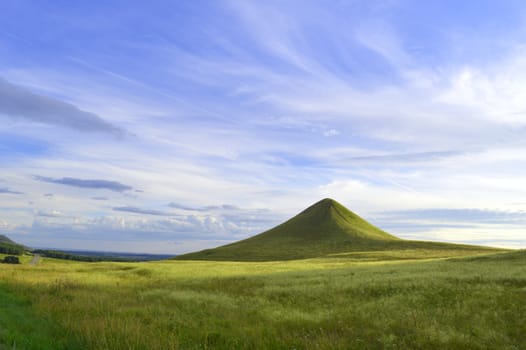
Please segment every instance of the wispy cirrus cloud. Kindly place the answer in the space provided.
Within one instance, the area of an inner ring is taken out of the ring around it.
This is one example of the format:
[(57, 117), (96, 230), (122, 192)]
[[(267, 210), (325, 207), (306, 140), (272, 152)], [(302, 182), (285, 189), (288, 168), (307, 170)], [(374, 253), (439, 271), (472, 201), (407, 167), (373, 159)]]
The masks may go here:
[(428, 222), (448, 224), (457, 223), (464, 223), (473, 225), (486, 224), (517, 225), (521, 225), (526, 223), (526, 212), (522, 211), (513, 211), (467, 208), (462, 209), (442, 208), (434, 208), (432, 209), (420, 209), (393, 211), (379, 213), (379, 216), (385, 220), (420, 222)]
[(344, 159), (348, 161), (368, 163), (368, 162), (373, 163), (375, 162), (380, 163), (403, 163), (426, 162), (435, 161), (446, 158), (462, 155), (466, 152), (462, 151), (434, 151), (432, 152), (401, 153), (397, 154), (373, 155), (351, 157)]
[(200, 207), (194, 207), (181, 204), (175, 202), (171, 202), (167, 204), (167, 206), (175, 209), (179, 209), (189, 211), (200, 211), (200, 212), (216, 210), (240, 210), (240, 208), (236, 206), (228, 204), (217, 205), (213, 205)]
[(40, 176), (33, 176), (34, 179), (38, 181), (57, 184), (76, 187), (80, 188), (99, 189), (103, 189), (112, 191), (117, 192), (122, 192), (129, 191), (134, 188), (116, 181), (105, 180), (95, 179), (81, 179), (68, 177), (60, 178), (55, 178)]
[(112, 210), (115, 211), (126, 212), (136, 214), (141, 214), (159, 216), (173, 216), (173, 214), (166, 212), (157, 210), (147, 209), (129, 206), (125, 206), (121, 207), (113, 207)]
[(189, 211), (203, 211), (207, 210), (203, 207), (193, 207), (177, 203), (173, 202), (171, 202), (167, 204), (167, 206), (172, 208), (177, 209)]

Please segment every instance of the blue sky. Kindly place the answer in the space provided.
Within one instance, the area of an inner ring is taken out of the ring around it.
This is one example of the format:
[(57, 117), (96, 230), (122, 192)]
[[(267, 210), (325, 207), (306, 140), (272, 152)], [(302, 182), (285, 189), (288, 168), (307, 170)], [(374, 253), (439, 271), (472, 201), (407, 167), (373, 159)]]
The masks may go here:
[(0, 232), (29, 246), (166, 253), (179, 253), (219, 245), (266, 230), (323, 197), (332, 197), (382, 228), (403, 238), (459, 242), (519, 248), (526, 247), (526, 6), (520, 1), (141, 1), (42, 1), (6, 0), (0, 6)]

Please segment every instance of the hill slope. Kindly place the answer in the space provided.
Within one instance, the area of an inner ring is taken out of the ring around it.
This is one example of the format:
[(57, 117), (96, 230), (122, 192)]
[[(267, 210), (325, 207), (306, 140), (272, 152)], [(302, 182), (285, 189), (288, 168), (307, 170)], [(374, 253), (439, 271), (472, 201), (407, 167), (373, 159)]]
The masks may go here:
[(2, 235), (0, 234), (0, 243), (14, 244), (18, 244), (7, 237), (8, 236)]
[(4, 235), (0, 235), (0, 253), (7, 254), (11, 254), (20, 255), (24, 253), (25, 249), (25, 247), (15, 242)]
[(181, 260), (213, 260), (258, 261), (285, 260), (319, 257), (331, 255), (336, 256), (351, 252), (422, 249), (431, 250), (449, 250), (453, 249), (474, 250), (485, 250), (489, 248), (429, 242), (406, 241), (392, 235), (372, 225), (334, 200), (326, 198), (316, 203), (291, 219), (265, 232), (241, 241), (236, 242), (213, 249), (209, 249), (176, 257)]

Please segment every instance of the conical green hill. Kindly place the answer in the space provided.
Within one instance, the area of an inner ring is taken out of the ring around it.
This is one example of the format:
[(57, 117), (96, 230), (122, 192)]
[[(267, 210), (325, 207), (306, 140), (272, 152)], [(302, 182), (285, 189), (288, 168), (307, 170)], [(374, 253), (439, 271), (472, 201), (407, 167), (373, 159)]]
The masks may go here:
[(329, 240), (333, 241), (366, 240), (398, 240), (399, 238), (389, 234), (372, 225), (333, 199), (327, 198), (314, 204), (284, 223), (270, 230), (246, 240), (260, 240), (284, 238), (294, 238), (304, 241), (322, 241)]
[(335, 253), (368, 249), (369, 250), (381, 249), (390, 243), (402, 240), (383, 231), (369, 223), (334, 200), (326, 198), (316, 203), (289, 220), (267, 231), (247, 239), (216, 248), (178, 256), (177, 259), (201, 260), (227, 260), (250, 261), (282, 260), (317, 257)]

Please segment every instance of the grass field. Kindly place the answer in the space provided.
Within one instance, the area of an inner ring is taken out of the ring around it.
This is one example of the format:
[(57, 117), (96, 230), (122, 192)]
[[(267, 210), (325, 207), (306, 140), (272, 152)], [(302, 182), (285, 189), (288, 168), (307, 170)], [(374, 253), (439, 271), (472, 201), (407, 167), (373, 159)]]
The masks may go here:
[[(30, 266), (26, 257), (22, 265), (0, 265), (0, 348), (15, 349), (295, 349), (524, 349), (526, 342), (526, 252), (520, 251), (492, 254), (482, 251), (433, 251), (434, 256), (418, 250), (353, 253), (327, 258), (271, 262), (236, 262), (172, 261), (141, 263), (86, 263), (44, 259), (36, 266)], [(467, 258), (459, 255), (486, 254)]]

